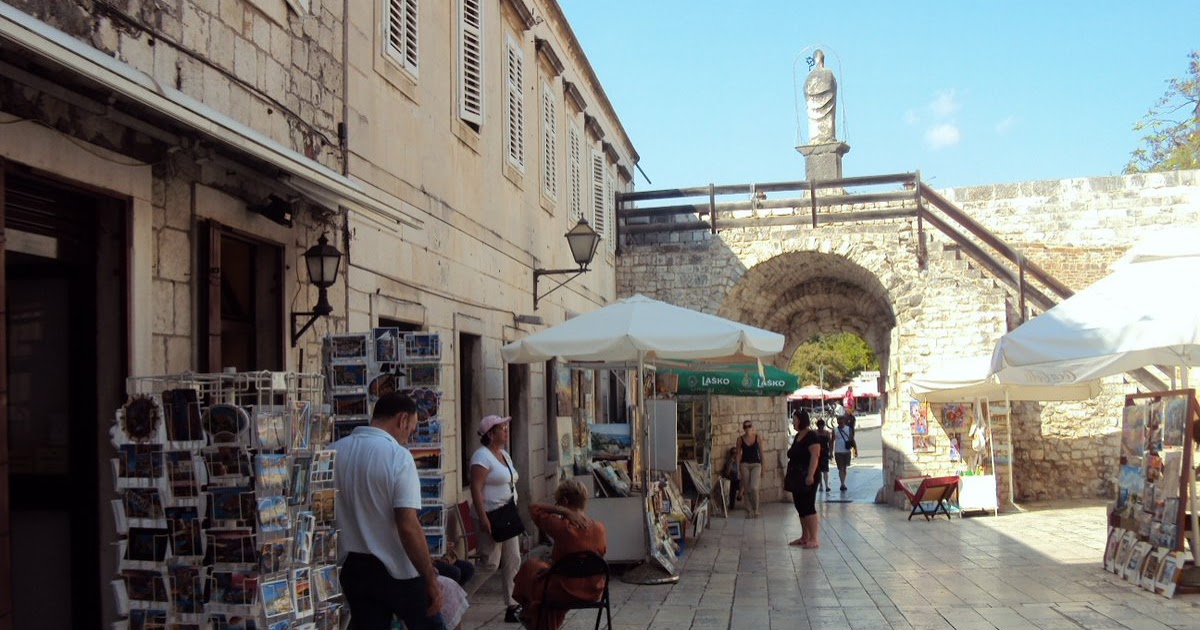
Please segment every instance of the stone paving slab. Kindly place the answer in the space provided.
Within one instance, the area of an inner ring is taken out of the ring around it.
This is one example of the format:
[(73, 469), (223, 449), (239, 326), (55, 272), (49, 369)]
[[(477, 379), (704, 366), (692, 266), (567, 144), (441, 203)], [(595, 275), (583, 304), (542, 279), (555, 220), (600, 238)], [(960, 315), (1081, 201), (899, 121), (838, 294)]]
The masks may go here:
[[(790, 503), (764, 503), (762, 518), (747, 521), (738, 511), (726, 519), (714, 518), (700, 540), (688, 543), (680, 581), (673, 585), (630, 585), (615, 579), (612, 585), (613, 628), (621, 630), (723, 630), (729, 628), (809, 630), (828, 628), (863, 630), (1106, 629), (1200, 629), (1200, 595), (1180, 595), (1170, 600), (1144, 591), (1102, 570), (1100, 564), (1106, 535), (1104, 503), (1093, 500), (1024, 505), (1025, 511), (994, 516), (907, 521), (908, 511), (872, 504), (879, 472), (852, 468), (850, 503), (818, 502), (822, 517), (822, 547), (814, 551), (787, 546), (787, 541), (799, 536), (800, 524)], [(478, 590), (462, 626), (466, 630), (515, 630), (519, 626), (505, 623), (497, 579)], [(592, 629), (596, 617), (589, 610), (570, 613), (565, 629)]]

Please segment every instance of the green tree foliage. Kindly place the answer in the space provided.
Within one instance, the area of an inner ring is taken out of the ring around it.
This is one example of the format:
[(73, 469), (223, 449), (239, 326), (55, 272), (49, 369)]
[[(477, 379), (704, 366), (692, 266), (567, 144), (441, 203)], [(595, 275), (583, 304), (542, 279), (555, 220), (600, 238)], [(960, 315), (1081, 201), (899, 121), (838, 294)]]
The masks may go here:
[(1134, 131), (1147, 133), (1142, 140), (1143, 146), (1132, 152), (1130, 160), (1125, 169), (1126, 173), (1191, 169), (1200, 168), (1200, 51), (1193, 51), (1189, 54), (1188, 73), (1182, 78), (1173, 78), (1167, 81), (1168, 89), (1149, 111), (1143, 119), (1134, 125)]
[(798, 376), (802, 385), (819, 384), (821, 377), (821, 367), (824, 366), (824, 388), (833, 389), (848, 383), (862, 371), (878, 369), (878, 362), (872, 351), (862, 339), (853, 333), (839, 333), (831, 335), (823, 335), (812, 338), (797, 348), (787, 369)]

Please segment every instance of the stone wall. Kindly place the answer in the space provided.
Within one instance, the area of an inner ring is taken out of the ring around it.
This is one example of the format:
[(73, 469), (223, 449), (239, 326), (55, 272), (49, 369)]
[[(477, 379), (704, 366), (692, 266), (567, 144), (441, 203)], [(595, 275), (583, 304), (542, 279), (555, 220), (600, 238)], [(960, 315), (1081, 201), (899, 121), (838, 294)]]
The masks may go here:
[[(907, 416), (908, 380), (945, 359), (991, 352), (999, 337), (1018, 321), (1016, 294), (968, 259), (944, 234), (927, 229), (929, 261), (923, 270), (916, 263), (916, 221), (894, 220), (874, 223), (730, 230), (715, 236), (703, 231), (640, 236), (625, 245), (618, 272), (618, 293), (639, 293), (768, 328), (788, 335), (786, 350), (775, 362), (785, 364), (793, 347), (813, 334), (850, 330), (865, 338), (881, 359), (886, 389), (883, 427), (885, 487), (897, 476), (956, 473), (960, 464), (950, 461), (944, 433), (934, 453), (913, 453)], [(1111, 263), (1149, 228), (1200, 224), (1200, 171), (983, 186), (940, 193), (1068, 286), (1080, 289), (1106, 274)], [(1083, 403), (1017, 404), (1013, 418), (1014, 472), (1017, 500), (1111, 496), (1115, 481), (1121, 395), (1132, 388), (1118, 375), (1107, 380), (1102, 397)], [(804, 303), (802, 311), (776, 316), (792, 302)], [(823, 303), (813, 295), (817, 287), (828, 294)], [(737, 424), (713, 430), (737, 433)], [(904, 499), (885, 492), (898, 506)]]

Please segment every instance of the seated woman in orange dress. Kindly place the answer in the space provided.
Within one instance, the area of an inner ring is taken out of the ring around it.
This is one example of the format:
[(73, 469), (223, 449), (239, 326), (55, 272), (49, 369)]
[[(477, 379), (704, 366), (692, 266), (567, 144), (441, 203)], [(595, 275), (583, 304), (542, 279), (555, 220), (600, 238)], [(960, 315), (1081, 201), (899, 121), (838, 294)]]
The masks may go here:
[[(540, 530), (547, 533), (554, 541), (550, 562), (540, 558), (528, 558), (515, 576), (513, 596), (523, 607), (522, 617), (526, 627), (538, 630), (555, 630), (562, 626), (566, 611), (553, 611), (549, 626), (539, 626), (544, 584), (543, 577), (552, 563), (572, 553), (583, 551), (592, 551), (602, 556), (607, 552), (607, 536), (604, 524), (587, 516), (585, 509), (588, 497), (584, 486), (576, 481), (564, 481), (556, 488), (555, 505), (533, 504), (530, 508), (531, 519)], [(548, 601), (598, 601), (603, 593), (603, 576), (588, 578), (563, 578), (555, 576), (552, 580), (545, 595)]]

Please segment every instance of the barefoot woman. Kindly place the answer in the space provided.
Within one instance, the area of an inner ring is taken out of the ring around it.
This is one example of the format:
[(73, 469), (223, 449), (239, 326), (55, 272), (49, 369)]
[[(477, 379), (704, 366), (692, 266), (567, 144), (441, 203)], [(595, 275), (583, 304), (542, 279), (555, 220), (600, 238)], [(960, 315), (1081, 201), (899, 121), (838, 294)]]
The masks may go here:
[(804, 411), (793, 412), (793, 425), (797, 433), (793, 442), (787, 453), (789, 460), (785, 478), (785, 489), (793, 494), (794, 504), (801, 520), (802, 534), (800, 538), (793, 540), (788, 544), (808, 548), (819, 548), (819, 518), (815, 506), (817, 485), (816, 476), (820, 453), (820, 438), (816, 432), (812, 430), (809, 415)]

